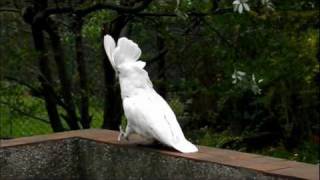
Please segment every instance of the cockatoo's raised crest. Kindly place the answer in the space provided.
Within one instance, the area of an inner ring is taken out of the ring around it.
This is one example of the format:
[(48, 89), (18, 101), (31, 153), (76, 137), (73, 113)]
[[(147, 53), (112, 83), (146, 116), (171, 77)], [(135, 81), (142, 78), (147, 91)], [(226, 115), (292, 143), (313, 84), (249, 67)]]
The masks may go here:
[(112, 66), (116, 72), (119, 72), (119, 77), (123, 107), (127, 121), (127, 126), (124, 132), (120, 127), (119, 141), (123, 136), (127, 139), (130, 134), (136, 133), (148, 139), (153, 140), (155, 139), (164, 144), (172, 147), (183, 153), (189, 153), (198, 151), (197, 147), (191, 143), (185, 138), (174, 113), (165, 100), (154, 90), (148, 74), (144, 69), (146, 63), (138, 60), (141, 54), (141, 51), (137, 44), (130, 40), (124, 37), (118, 40), (117, 45), (111, 36), (107, 35), (104, 38), (104, 44), (105, 50)]
[(109, 60), (113, 68), (115, 69), (115, 65), (113, 57), (113, 53), (115, 49), (116, 45), (114, 40), (111, 36), (107, 35), (104, 38), (104, 47)]

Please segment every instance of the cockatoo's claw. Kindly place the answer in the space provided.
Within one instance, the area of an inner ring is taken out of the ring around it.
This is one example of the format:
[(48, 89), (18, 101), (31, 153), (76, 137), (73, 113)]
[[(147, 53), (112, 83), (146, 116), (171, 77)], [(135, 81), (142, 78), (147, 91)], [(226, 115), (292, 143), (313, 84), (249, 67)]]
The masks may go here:
[(118, 141), (121, 141), (123, 138), (127, 141), (129, 141), (129, 138), (130, 130), (126, 129), (126, 131), (124, 130), (123, 129), (121, 125), (119, 127), (120, 133), (118, 137)]
[(121, 125), (119, 125), (119, 130), (122, 135), (124, 133), (123, 129)]
[(119, 134), (117, 139), (119, 140), (117, 141), (121, 141), (123, 135), (121, 133)]
[(118, 141), (122, 141), (121, 140), (125, 133), (124, 132), (120, 124), (119, 128), (120, 132), (118, 136)]

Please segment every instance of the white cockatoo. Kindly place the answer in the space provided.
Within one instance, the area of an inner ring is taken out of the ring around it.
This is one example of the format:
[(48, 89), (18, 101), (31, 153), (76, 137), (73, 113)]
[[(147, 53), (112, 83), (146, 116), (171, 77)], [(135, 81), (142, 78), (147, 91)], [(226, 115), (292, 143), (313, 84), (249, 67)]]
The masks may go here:
[(120, 126), (120, 133), (118, 140), (120, 141), (123, 137), (128, 140), (130, 134), (135, 133), (149, 140), (156, 140), (181, 152), (188, 153), (197, 152), (198, 148), (186, 139), (184, 135), (173, 111), (167, 103), (154, 89), (147, 72), (144, 68), (146, 63), (138, 60), (141, 54), (141, 51), (137, 44), (130, 40), (124, 37), (120, 38), (116, 44), (113, 38), (109, 35), (104, 35), (104, 47), (109, 60), (115, 71), (120, 82), (121, 94), (124, 112), (127, 119), (127, 125), (124, 132)]

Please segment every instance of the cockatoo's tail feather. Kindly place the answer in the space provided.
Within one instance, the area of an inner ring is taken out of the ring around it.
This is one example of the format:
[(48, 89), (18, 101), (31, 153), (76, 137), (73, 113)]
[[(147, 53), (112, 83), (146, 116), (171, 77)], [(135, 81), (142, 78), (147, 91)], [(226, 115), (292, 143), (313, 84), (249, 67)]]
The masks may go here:
[(186, 139), (176, 144), (173, 144), (173, 147), (177, 150), (184, 153), (193, 153), (198, 151), (198, 148), (193, 144), (187, 140)]
[(124, 37), (123, 37), (118, 40), (118, 45), (121, 49), (121, 52), (125, 54), (126, 57), (135, 61), (139, 59), (141, 55), (141, 50), (137, 44), (131, 40), (128, 39)]

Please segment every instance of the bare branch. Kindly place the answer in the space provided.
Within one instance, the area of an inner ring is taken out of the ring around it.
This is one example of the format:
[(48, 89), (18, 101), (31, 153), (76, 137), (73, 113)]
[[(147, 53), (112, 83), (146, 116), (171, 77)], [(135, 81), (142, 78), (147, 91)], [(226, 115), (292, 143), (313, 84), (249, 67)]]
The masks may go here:
[[(33, 96), (43, 99), (43, 93), (40, 88), (33, 87), (33, 86), (29, 84), (22, 80), (9, 76), (5, 76), (4, 79), (6, 79), (6, 80), (14, 82), (24, 86), (30, 89), (32, 93)], [(67, 107), (67, 106), (55, 92), (53, 92), (53, 94), (55, 98), (57, 103), (62, 107), (66, 109)], [(51, 86), (51, 85), (49, 82), (48, 84)]]
[(4, 80), (5, 79), (9, 81), (12, 81), (19, 84), (24, 86), (28, 88), (33, 92), (31, 93), (35, 93), (37, 96), (38, 97), (42, 96), (42, 93), (40, 89), (35, 87), (30, 84), (29, 84), (25, 81), (18, 79), (14, 77), (8, 76), (4, 76)]
[(226, 45), (230, 47), (235, 48), (233, 44), (229, 42), (230, 41), (226, 39), (219, 31), (206, 21), (203, 22), (210, 28), (208, 29), (210, 29), (217, 34), (217, 35)]
[(53, 14), (73, 13), (80, 17), (83, 17), (95, 11), (100, 10), (107, 9), (112, 10), (123, 13), (129, 13), (134, 14), (139, 12), (146, 8), (152, 1), (153, 0), (145, 0), (132, 7), (124, 6), (120, 5), (116, 5), (112, 3), (98, 3), (94, 5), (87, 8), (79, 9), (75, 9), (71, 7), (57, 8), (49, 8), (37, 14), (35, 18), (35, 21), (45, 18)]
[(14, 111), (24, 116), (30, 117), (30, 118), (38, 120), (44, 123), (49, 124), (50, 122), (46, 119), (41, 118), (33, 115), (30, 113), (24, 111), (18, 108), (13, 106), (9, 103), (1, 101), (0, 100), (0, 104), (5, 105), (10, 108), (10, 110)]
[(12, 8), (0, 8), (0, 12), (7, 12), (18, 13), (22, 12), (18, 9)]
[(149, 66), (158, 60), (165, 55), (168, 51), (168, 49), (167, 48), (163, 48), (162, 50), (157, 53), (159, 54), (157, 54), (153, 57), (148, 60), (145, 61), (148, 63), (148, 67)]
[(102, 3), (104, 4), (99, 3), (87, 8), (75, 11), (75, 14), (77, 14), (80, 16), (85, 16), (90, 13), (97, 10), (107, 9), (116, 11), (122, 13), (129, 13), (134, 14), (139, 12), (145, 9), (152, 1), (153, 0), (144, 0), (140, 3), (139, 3), (132, 7), (120, 5), (115, 5), (111, 3)]
[[(189, 16), (203, 17), (213, 15), (223, 14), (227, 13), (231, 13), (233, 12), (232, 9), (228, 8), (224, 9), (217, 9), (216, 11), (208, 13), (202, 12), (187, 12), (186, 14)], [(173, 12), (142, 12), (135, 14), (140, 17), (177, 17), (177, 14)]]

